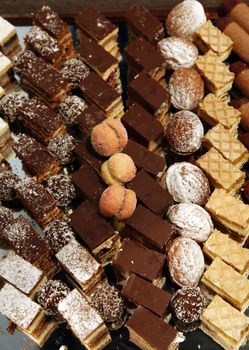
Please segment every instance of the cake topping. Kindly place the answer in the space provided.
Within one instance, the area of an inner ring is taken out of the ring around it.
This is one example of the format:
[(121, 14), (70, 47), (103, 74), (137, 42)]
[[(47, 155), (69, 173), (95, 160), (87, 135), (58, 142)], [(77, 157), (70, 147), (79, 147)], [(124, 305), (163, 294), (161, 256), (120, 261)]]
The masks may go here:
[(66, 221), (67, 220), (54, 220), (56, 221), (52, 221), (49, 225), (48, 224), (44, 230), (44, 234), (46, 239), (51, 247), (53, 248), (56, 253), (67, 244), (70, 240), (74, 239), (74, 233)]
[(87, 106), (86, 102), (81, 98), (75, 95), (71, 95), (66, 98), (59, 106), (59, 112), (62, 117), (63, 120), (66, 125), (70, 126), (74, 124), (75, 120), (84, 110)]
[(8, 202), (16, 200), (16, 193), (14, 189), (14, 188), (18, 183), (20, 180), (20, 178), (15, 174), (11, 171), (5, 171), (7, 172), (0, 173), (0, 200)]
[(50, 177), (47, 183), (47, 189), (49, 193), (53, 196), (58, 206), (65, 207), (69, 205), (76, 196), (76, 193), (74, 185), (72, 182), (71, 177), (68, 175), (61, 174)]
[(50, 152), (58, 159), (60, 165), (66, 165), (70, 163), (74, 160), (74, 154), (73, 152), (76, 145), (76, 142), (72, 136), (68, 134), (63, 134), (65, 135), (59, 135), (50, 139), (49, 143), (47, 147)]
[(18, 112), (19, 108), (23, 106), (23, 105), (27, 100), (28, 98), (24, 95), (16, 92), (12, 92), (8, 94), (1, 98), (0, 103), (0, 113), (7, 122), (13, 123), (16, 119), (18, 116)]

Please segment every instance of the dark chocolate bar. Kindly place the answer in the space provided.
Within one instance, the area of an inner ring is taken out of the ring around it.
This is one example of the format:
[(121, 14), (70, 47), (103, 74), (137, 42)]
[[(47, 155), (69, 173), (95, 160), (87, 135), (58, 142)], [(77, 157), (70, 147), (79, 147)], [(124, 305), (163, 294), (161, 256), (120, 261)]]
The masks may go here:
[(92, 130), (95, 126), (99, 124), (106, 119), (106, 118), (102, 110), (98, 107), (94, 105), (91, 105), (84, 109), (84, 110), (75, 120), (76, 122), (79, 126), (81, 132), (83, 136), (90, 135), (92, 131)]
[(128, 188), (133, 190), (136, 194), (138, 199), (149, 209), (157, 215), (163, 216), (170, 206), (174, 204), (173, 199), (169, 192), (165, 189), (160, 186), (151, 176), (142, 169), (137, 174), (135, 178), (128, 184)]
[(94, 149), (91, 143), (90, 137), (86, 137), (75, 147), (74, 151), (77, 158), (80, 164), (84, 163), (84, 162), (91, 166), (93, 168), (100, 173), (101, 173), (101, 167), (104, 162), (106, 159), (98, 154)]

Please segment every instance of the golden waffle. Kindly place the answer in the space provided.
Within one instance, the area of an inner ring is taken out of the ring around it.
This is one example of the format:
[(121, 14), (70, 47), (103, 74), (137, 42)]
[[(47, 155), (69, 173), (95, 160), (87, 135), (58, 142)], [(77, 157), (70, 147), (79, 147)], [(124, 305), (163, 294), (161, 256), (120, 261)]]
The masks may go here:
[(225, 158), (229, 161), (234, 165), (238, 167), (242, 167), (249, 159), (249, 153), (242, 143), (236, 138), (232, 132), (227, 129), (223, 127), (223, 125), (219, 123), (214, 127), (208, 131), (203, 140), (205, 146), (209, 148), (213, 147), (220, 152), (223, 156)]
[(203, 250), (206, 255), (212, 259), (218, 256), (224, 261), (231, 266), (236, 270), (243, 275), (247, 276), (249, 269), (249, 249), (245, 248), (241, 246), (227, 235), (215, 229), (204, 244)]
[(230, 72), (228, 66), (221, 61), (217, 54), (210, 50), (204, 55), (200, 56), (196, 62), (197, 69), (203, 78), (209, 91), (214, 93), (218, 97), (222, 95), (231, 89), (233, 83), (234, 77), (234, 73)]
[(195, 34), (195, 42), (199, 49), (204, 53), (205, 53), (210, 49), (217, 54), (219, 58), (223, 61), (229, 56), (232, 50), (233, 42), (228, 36), (221, 32), (218, 28), (214, 26), (210, 20), (208, 20), (205, 24), (198, 29)]
[(213, 94), (208, 94), (204, 99), (199, 105), (198, 114), (200, 118), (210, 125), (213, 126), (219, 123), (223, 125), (226, 129), (230, 129), (233, 131), (237, 131), (238, 124), (240, 123), (240, 117), (241, 113), (233, 107), (228, 105), (227, 103), (222, 101)]
[(206, 208), (215, 220), (223, 225), (228, 229), (232, 231), (231, 234), (234, 238), (240, 242), (244, 243), (249, 235), (249, 205), (244, 204), (240, 199), (236, 198), (229, 194), (223, 189), (215, 189), (209, 198), (208, 202), (206, 204)]
[(216, 149), (212, 147), (209, 151), (199, 158), (196, 162), (199, 167), (204, 171), (209, 178), (214, 187), (219, 188), (224, 188), (227, 192), (231, 193), (235, 193), (243, 184), (245, 176), (243, 172), (232, 164), (219, 153)]
[(225, 301), (217, 295), (205, 310), (201, 316), (201, 329), (207, 334), (215, 341), (221, 345), (225, 349), (230, 350), (237, 349), (245, 343), (247, 339), (249, 332), (249, 318)]
[(215, 294), (217, 293), (234, 306), (243, 312), (247, 308), (249, 301), (249, 280), (231, 267), (231, 266), (222, 261), (219, 257), (216, 257), (210, 266), (208, 267), (201, 280), (205, 287), (203, 291), (206, 296), (212, 299)]

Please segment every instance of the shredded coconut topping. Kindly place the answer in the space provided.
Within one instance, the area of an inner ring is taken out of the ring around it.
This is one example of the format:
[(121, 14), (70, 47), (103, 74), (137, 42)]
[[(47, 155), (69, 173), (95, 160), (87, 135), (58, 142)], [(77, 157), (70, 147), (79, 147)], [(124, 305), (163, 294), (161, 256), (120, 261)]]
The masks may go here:
[(0, 206), (0, 233), (12, 220), (13, 222), (14, 216), (13, 212), (9, 209), (3, 206)]
[(1, 98), (0, 103), (0, 114), (2, 115), (3, 119), (7, 121), (8, 122), (13, 123), (16, 119), (18, 116), (18, 112), (19, 110), (28, 99), (27, 96), (24, 95), (20, 93), (14, 92), (12, 92), (8, 94)]
[(0, 199), (3, 201), (7, 201), (7, 202), (16, 200), (16, 193), (14, 187), (17, 185), (20, 180), (20, 178), (15, 174), (11, 171), (5, 171), (7, 172), (0, 173)]
[(65, 124), (70, 126), (74, 124), (76, 118), (84, 111), (87, 106), (86, 102), (78, 96), (72, 95), (66, 98), (59, 106), (59, 112), (61, 115)]
[(74, 139), (71, 135), (66, 134), (64, 135), (59, 135), (51, 139), (50, 139), (49, 143), (47, 147), (50, 152), (58, 159), (60, 165), (66, 165), (72, 162), (74, 158), (74, 155), (73, 151), (76, 145), (76, 141)]
[(76, 87), (78, 86), (82, 79), (86, 78), (90, 73), (90, 69), (86, 66), (84, 62), (79, 59), (73, 58), (74, 59), (67, 60), (63, 65), (61, 71), (62, 75), (66, 78)]
[(47, 183), (47, 189), (49, 193), (53, 196), (56, 202), (59, 206), (64, 207), (68, 206), (76, 196), (76, 193), (74, 185), (72, 182), (71, 177), (68, 175), (61, 174), (50, 177)]
[(74, 237), (74, 233), (68, 224), (65, 220), (56, 220), (52, 222), (45, 228), (44, 232), (46, 239), (51, 247), (55, 250), (56, 253), (61, 249), (70, 241), (75, 238)]

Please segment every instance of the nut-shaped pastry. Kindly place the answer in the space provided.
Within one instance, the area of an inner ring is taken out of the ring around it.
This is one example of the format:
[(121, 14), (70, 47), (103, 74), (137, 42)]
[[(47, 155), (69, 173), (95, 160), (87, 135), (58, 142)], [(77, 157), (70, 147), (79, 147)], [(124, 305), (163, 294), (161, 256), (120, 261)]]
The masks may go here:
[(206, 203), (209, 197), (210, 193), (210, 188), (208, 179), (201, 169), (194, 165), (190, 163), (186, 162), (182, 162), (171, 165), (168, 169), (166, 175), (166, 185), (168, 190), (173, 197), (174, 201), (180, 203), (180, 202), (191, 203), (202, 205)]
[(130, 181), (135, 177), (136, 173), (136, 167), (131, 157), (123, 153), (117, 153), (112, 156), (106, 161), (103, 164), (101, 168), (101, 173), (103, 180), (107, 183), (105, 184), (111, 185), (115, 183), (123, 184), (128, 182)]
[(211, 218), (208, 212), (200, 206), (192, 203), (179, 203), (179, 204), (171, 206), (168, 211), (167, 216), (170, 222), (175, 225), (178, 233), (185, 237), (189, 237), (198, 242), (203, 242), (207, 240), (213, 229), (213, 223)]
[(127, 143), (128, 139), (127, 131), (123, 125), (119, 120), (109, 120), (107, 119), (93, 128), (91, 136), (91, 141), (94, 148), (96, 152), (103, 156), (109, 157), (118, 152), (121, 152), (125, 147)]
[(199, 118), (195, 113), (185, 110), (183, 110), (171, 115), (168, 122), (166, 130), (166, 137), (169, 145), (172, 151), (178, 154), (183, 155), (189, 155), (195, 152), (200, 148), (204, 133), (203, 125)]
[(183, 237), (178, 237), (172, 242), (168, 251), (168, 264), (169, 270), (171, 277), (175, 283), (182, 287), (193, 287), (197, 286), (200, 279), (204, 271), (205, 264), (204, 263), (204, 257), (201, 249), (199, 245), (193, 240), (189, 238)]
[(176, 109), (185, 110), (192, 110), (196, 108), (202, 100), (204, 96), (204, 83), (201, 77), (198, 72), (191, 68), (182, 68), (173, 72), (170, 78), (168, 87), (171, 97), (171, 101), (173, 105)]

